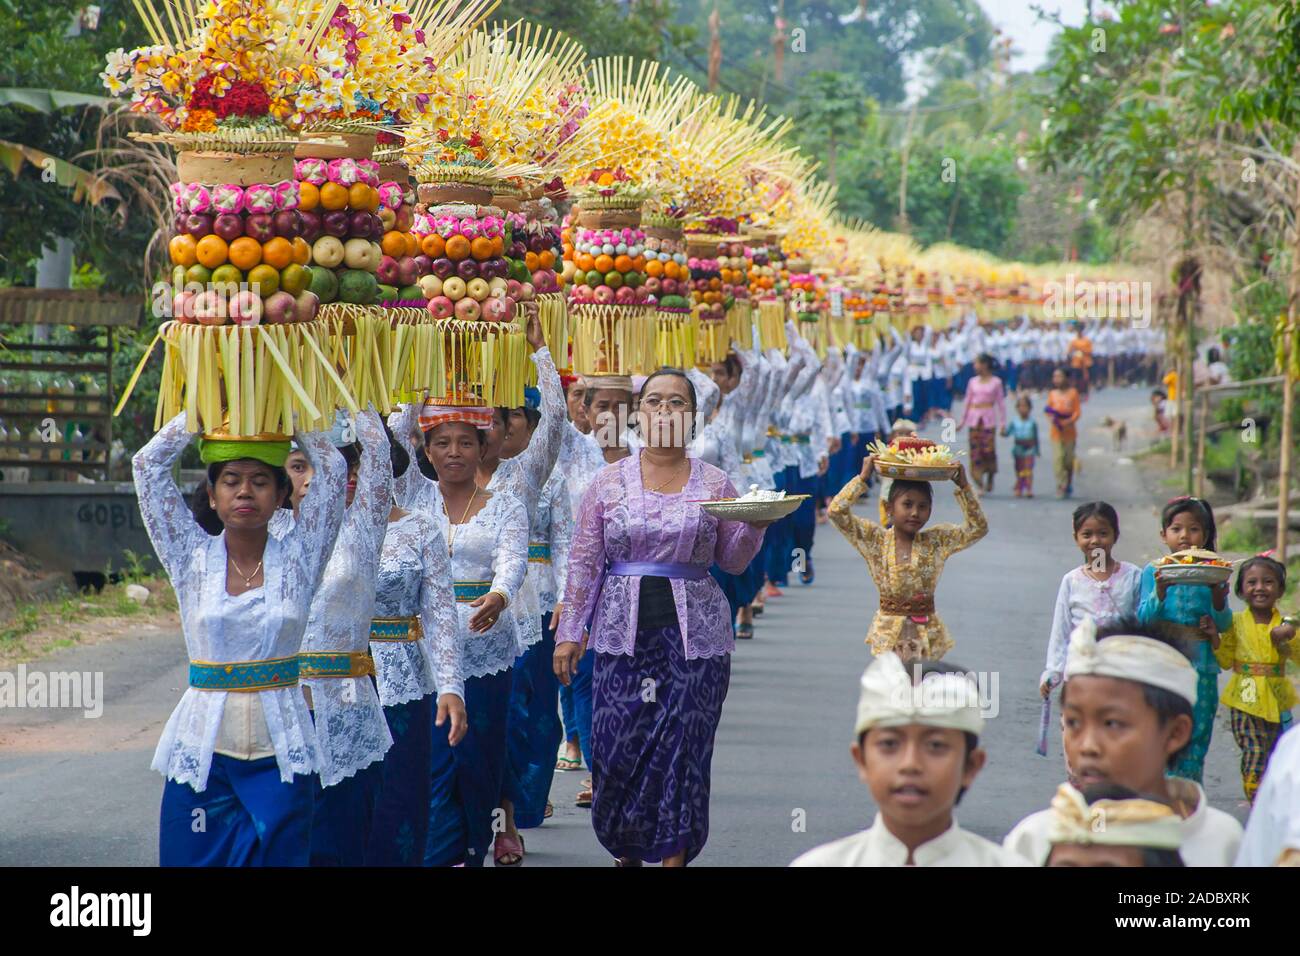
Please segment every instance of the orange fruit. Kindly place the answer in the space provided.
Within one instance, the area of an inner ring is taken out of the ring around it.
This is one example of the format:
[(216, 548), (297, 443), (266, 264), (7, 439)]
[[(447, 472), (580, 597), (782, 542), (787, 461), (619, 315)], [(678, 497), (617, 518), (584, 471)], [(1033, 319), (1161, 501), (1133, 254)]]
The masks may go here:
[(544, 249), (538, 256), (540, 265), (542, 269), (553, 269), (555, 262), (555, 256), (553, 251), (549, 249)]
[(340, 210), (348, 206), (349, 192), (347, 188), (337, 183), (328, 182), (320, 187), (320, 205), (327, 210)]
[(445, 243), (442, 237), (435, 233), (431, 233), (424, 236), (420, 241), (420, 246), (422, 253), (434, 259), (443, 257), (445, 250)]
[(406, 249), (406, 242), (404, 234), (395, 230), (385, 232), (380, 242), (382, 254), (396, 258), (403, 256)]
[(614, 257), (604, 254), (595, 257), (593, 269), (603, 274), (612, 271), (614, 267)]
[[(215, 234), (209, 234), (198, 241), (195, 252), (198, 262), (208, 268), (214, 269), (226, 263), (228, 258), (229, 248), (225, 240)], [(255, 244), (256, 240), (250, 240)]]
[(320, 191), (316, 185), (307, 181), (303, 181), (299, 183), (300, 195), (298, 208), (302, 211), (310, 211), (315, 209), (320, 203)]
[(496, 257), (500, 257), (504, 255), (504, 237), (499, 235), (492, 238), (492, 255)]
[(594, 259), (590, 254), (584, 253), (579, 253), (575, 259), (575, 266), (580, 270), (584, 272), (592, 271), (594, 267)]
[(198, 243), (192, 235), (187, 233), (174, 236), (169, 242), (168, 248), (170, 258), (173, 264), (188, 267), (194, 265), (198, 261), (196, 253)]
[(664, 263), (657, 259), (649, 261), (646, 265), (645, 273), (650, 277), (662, 277), (664, 274)]
[(413, 257), (420, 254), (420, 246), (419, 239), (411, 232), (402, 233), (405, 241), (405, 255)]
[(494, 245), (491, 238), (482, 236), (477, 236), (470, 242), (471, 254), (475, 260), (482, 261), (491, 258), (493, 254)]
[(293, 262), (294, 250), (293, 243), (283, 237), (275, 237), (263, 244), (261, 250), (261, 261), (277, 270), (283, 269)]
[(446, 240), (445, 247), (445, 256), (455, 261), (463, 260), (469, 257), (471, 253), (471, 244), (469, 239), (462, 235), (457, 234), (450, 237)]
[(348, 206), (355, 210), (369, 210), (371, 199), (371, 188), (365, 183), (358, 182), (353, 184), (348, 190)]
[(571, 260), (575, 251), (573, 245), (568, 242), (564, 242), (562, 246), (562, 256), (567, 260)]
[(303, 237), (295, 237), (292, 241), (292, 259), (294, 263), (304, 266), (310, 262), (311, 252), (311, 246)]
[(258, 265), (262, 258), (262, 245), (256, 240), (247, 236), (241, 236), (230, 243), (228, 255), (231, 263), (242, 270), (247, 271)]
[(680, 266), (676, 261), (669, 260), (663, 264), (664, 275), (668, 278), (677, 279), (680, 277)]
[(539, 269), (539, 259), (536, 253), (529, 251), (525, 253), (525, 265), (530, 273)]
[(633, 261), (631, 257), (624, 254), (617, 255), (612, 263), (615, 270), (625, 273), (631, 271), (633, 267)]

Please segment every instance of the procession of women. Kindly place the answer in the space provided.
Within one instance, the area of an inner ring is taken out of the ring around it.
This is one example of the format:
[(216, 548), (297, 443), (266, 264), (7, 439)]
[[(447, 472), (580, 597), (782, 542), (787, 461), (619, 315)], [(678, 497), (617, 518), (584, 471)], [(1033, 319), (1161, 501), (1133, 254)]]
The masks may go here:
[[(1168, 866), (1294, 863), (1300, 835), (1288, 812), (1298, 780), (1286, 663), (1296, 628), (1282, 607), (1287, 568), (1268, 554), (1234, 564), (1218, 556), (1213, 507), (1197, 496), (1171, 499), (1160, 514), (1162, 557), (1140, 568), (1112, 555), (1127, 515), (1090, 496), (1077, 443), (1089, 404), (1108, 389), (1152, 389), (1164, 380), (1171, 330), (1126, 310), (1061, 315), (1047, 289), (1138, 282), (1126, 264), (1021, 264), (945, 243), (930, 247), (839, 214), (836, 184), (790, 138), (794, 122), (740, 98), (713, 94), (657, 62), (591, 57), (571, 38), (524, 23), (488, 24), (489, 0), (323, 5), (302, 0), (218, 0), (201, 8), (137, 0), (150, 45), (109, 55), (103, 83), (155, 123), (140, 139), (175, 150), (162, 233), (170, 270), (155, 288), (157, 331), (117, 405), (158, 382), (153, 436), (132, 459), (141, 518), (178, 600), (189, 680), (162, 732), (151, 766), (163, 776), (158, 854), (163, 866), (520, 867), (559, 808), (588, 815), (605, 866), (691, 865), (730, 806), (713, 798), (714, 755), (733, 680), (747, 676), (747, 648), (800, 636), (763, 623), (773, 606), (825, 587), (825, 534), (842, 535), (873, 611), (861, 621), (857, 710), (843, 715), (843, 744), (877, 814), (869, 828), (786, 861), (799, 866)], [(1016, 690), (1041, 716), (1039, 755), (1058, 734), (1064, 754), (1055, 799), (995, 841), (959, 827), (953, 807), (982, 800), (978, 775), (998, 772), (977, 684), (962, 621), (936, 612), (943, 572), (988, 550), (990, 496), (1067, 501), (1080, 562), (1061, 582), (1040, 682)], [(1250, 826), (1209, 804), (1202, 782), (1220, 707), (1228, 711)], [(1035, 462), (1051, 453), (1053, 486), (1035, 487)], [(182, 486), (176, 472), (198, 457), (202, 478)], [(931, 521), (950, 493), (960, 522)]]

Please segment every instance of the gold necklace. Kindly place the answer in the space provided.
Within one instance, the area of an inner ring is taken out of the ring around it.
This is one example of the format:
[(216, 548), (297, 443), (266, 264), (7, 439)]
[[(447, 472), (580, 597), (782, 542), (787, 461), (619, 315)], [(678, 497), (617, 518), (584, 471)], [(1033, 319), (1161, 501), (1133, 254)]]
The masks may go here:
[(454, 554), (454, 542), (458, 527), (465, 523), (478, 491), (478, 486), (475, 485), (459, 524), (452, 524), (450, 520), (450, 516), (447, 510), (445, 497), (441, 500), (444, 512), (448, 519), (449, 524), (448, 545), (448, 553), (451, 558)]
[[(649, 490), (653, 493), (657, 493), (659, 492), (670, 483), (675, 480), (677, 474), (680, 470), (680, 467), (675, 469), (670, 478), (659, 485), (650, 489)], [(689, 461), (687, 460), (682, 463), (687, 465), (689, 469)]]
[(251, 574), (245, 575), (234, 560), (232, 556), (228, 555), (228, 561), (240, 577), (243, 578), (246, 588), (251, 589), (253, 580), (262, 568), (262, 563), (261, 559)]

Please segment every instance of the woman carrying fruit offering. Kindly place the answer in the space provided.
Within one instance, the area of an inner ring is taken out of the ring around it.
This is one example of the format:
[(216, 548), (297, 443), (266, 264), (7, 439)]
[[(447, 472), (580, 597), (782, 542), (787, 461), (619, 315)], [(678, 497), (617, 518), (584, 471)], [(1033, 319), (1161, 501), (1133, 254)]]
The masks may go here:
[(290, 450), (288, 438), (249, 440), (213, 437), (200, 441), (200, 457), (207, 468), (207, 503), (222, 529), (214, 537), (201, 527), (174, 480), (172, 468), (192, 439), (182, 411), (132, 458), (133, 473), (142, 516), (152, 544), (176, 591), (189, 659), (189, 685), (164, 728), (151, 765), (165, 776), (161, 810), (159, 853), (162, 866), (308, 866), (315, 778), (322, 766), (317, 736), (298, 681), (300, 651), (311, 605), (344, 519), (347, 464), (323, 432), (297, 435), (297, 442), (314, 467), (315, 477), (299, 504), (297, 522), (281, 539), (269, 534), (269, 523), (292, 491), (284, 465)]
[(690, 425), (696, 413), (695, 389), (683, 372), (665, 369), (650, 375), (641, 389), (639, 417), (646, 446), (600, 472), (585, 495), (572, 544), (564, 613), (556, 636), (555, 673), (568, 686), (584, 653), (584, 631), (588, 631), (594, 657), (592, 763), (594, 787), (593, 822), (599, 842), (625, 867), (660, 861), (666, 866), (684, 866), (697, 856), (707, 840), (710, 768), (714, 739), (728, 685), (734, 641), (726, 598), (708, 570), (715, 562), (726, 573), (740, 573), (757, 554), (766, 524), (721, 520), (701, 510), (700, 501), (736, 497), (735, 488), (722, 471), (685, 454)]
[(931, 482), (897, 479), (889, 486), (885, 504), (892, 525), (887, 528), (854, 514), (851, 507), (864, 494), (877, 459), (874, 454), (867, 457), (860, 472), (834, 497), (829, 508), (830, 519), (864, 557), (880, 595), (880, 604), (866, 639), (875, 655), (891, 650), (905, 660), (937, 660), (953, 647), (953, 641), (935, 611), (934, 594), (947, 557), (972, 545), (987, 534), (987, 522), (960, 463), (953, 478), (956, 498), (965, 518), (963, 525), (943, 524), (925, 529), (933, 508)]

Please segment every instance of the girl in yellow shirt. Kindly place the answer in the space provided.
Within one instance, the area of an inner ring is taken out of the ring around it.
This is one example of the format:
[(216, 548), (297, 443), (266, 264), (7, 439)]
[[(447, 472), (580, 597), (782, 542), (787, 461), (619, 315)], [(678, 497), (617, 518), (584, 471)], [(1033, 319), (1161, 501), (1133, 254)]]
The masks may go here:
[(1241, 769), (1245, 794), (1252, 804), (1269, 759), (1298, 699), (1284, 668), (1297, 628), (1283, 621), (1276, 605), (1285, 589), (1286, 568), (1268, 556), (1255, 556), (1241, 564), (1234, 593), (1246, 602), (1248, 608), (1233, 615), (1233, 625), (1214, 642), (1215, 655), (1222, 670), (1232, 670), (1232, 677), (1222, 693), (1221, 702), (1228, 707), (1232, 732), (1242, 752)]

